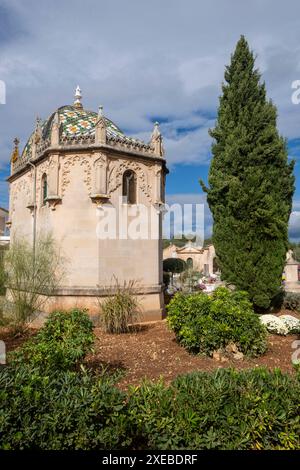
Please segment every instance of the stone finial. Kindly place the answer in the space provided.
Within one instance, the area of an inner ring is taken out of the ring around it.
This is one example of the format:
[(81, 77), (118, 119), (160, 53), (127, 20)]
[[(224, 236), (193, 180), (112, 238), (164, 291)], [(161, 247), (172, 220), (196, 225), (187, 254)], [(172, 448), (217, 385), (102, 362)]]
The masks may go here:
[(12, 152), (10, 161), (11, 163), (11, 173), (13, 173), (14, 165), (17, 161), (19, 158), (19, 140), (20, 139), (16, 138), (14, 140), (14, 148)]
[(59, 126), (60, 128), (59, 115), (57, 111), (54, 116), (51, 131), (51, 146), (55, 146), (59, 145)]
[(16, 137), (14, 140), (14, 147), (13, 151), (11, 155), (11, 163), (15, 163), (19, 157), (19, 144), (20, 142), (18, 138)]
[(153, 131), (151, 137), (150, 145), (154, 148), (154, 151), (155, 155), (159, 156), (163, 156), (164, 155), (164, 151), (162, 141), (162, 136), (160, 131), (159, 124), (158, 122), (155, 122)]
[(106, 122), (103, 111), (103, 106), (99, 106), (98, 117), (95, 127), (95, 144), (106, 144)]
[(34, 133), (34, 138), (35, 144), (37, 144), (41, 141), (42, 137), (42, 126), (41, 122), (42, 122), (39, 116), (37, 116), (36, 121), (36, 125)]
[(104, 106), (100, 105), (98, 111), (98, 118), (100, 118), (104, 116), (103, 111), (103, 107)]
[(74, 107), (79, 108), (83, 108), (82, 103), (81, 104), (82, 97), (81, 90), (79, 86), (77, 86), (75, 91), (74, 100)]

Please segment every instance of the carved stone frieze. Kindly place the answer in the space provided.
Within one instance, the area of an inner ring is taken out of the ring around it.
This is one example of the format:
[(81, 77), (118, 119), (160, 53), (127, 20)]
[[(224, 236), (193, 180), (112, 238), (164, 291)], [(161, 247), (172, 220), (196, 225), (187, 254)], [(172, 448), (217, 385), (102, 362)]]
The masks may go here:
[(80, 155), (63, 157), (62, 167), (61, 186), (61, 195), (63, 196), (71, 180), (70, 176), (72, 168), (78, 165), (83, 168), (84, 176), (83, 181), (87, 188), (89, 196), (92, 190), (92, 176), (91, 159), (89, 155)]

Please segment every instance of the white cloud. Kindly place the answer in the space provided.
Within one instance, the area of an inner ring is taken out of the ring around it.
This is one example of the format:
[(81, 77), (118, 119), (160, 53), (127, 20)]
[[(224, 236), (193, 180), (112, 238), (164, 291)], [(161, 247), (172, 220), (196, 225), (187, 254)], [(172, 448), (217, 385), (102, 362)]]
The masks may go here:
[(165, 139), (166, 155), (169, 166), (178, 163), (209, 163), (211, 141), (207, 131), (213, 125), (224, 73), (224, 66), (229, 63), (231, 54), (240, 35), (245, 34), (251, 46), (259, 55), (257, 63), (267, 84), (268, 94), (278, 106), (280, 131), (289, 138), (300, 137), (300, 107), (291, 103), (291, 83), (300, 78), (300, 5), (298, 1), (276, 2), (269, 0), (253, 0), (247, 3), (236, 0), (212, 0), (208, 2), (171, 0), (144, 2), (137, 0), (107, 2), (103, 0), (88, 0), (85, 4), (78, 0), (68, 1), (55, 0), (47, 3), (34, 0), (1, 0), (0, 8), (0, 79), (5, 80), (7, 87), (7, 105), (0, 105), (0, 167), (8, 163), (14, 137), (19, 136), (23, 145), (33, 128), (36, 115), (46, 117), (60, 105), (72, 103), (74, 87), (79, 84), (83, 91), (83, 100), (86, 108), (95, 110), (103, 103), (106, 115), (130, 134), (139, 136), (148, 141), (152, 129), (151, 117), (165, 118), (161, 126)]

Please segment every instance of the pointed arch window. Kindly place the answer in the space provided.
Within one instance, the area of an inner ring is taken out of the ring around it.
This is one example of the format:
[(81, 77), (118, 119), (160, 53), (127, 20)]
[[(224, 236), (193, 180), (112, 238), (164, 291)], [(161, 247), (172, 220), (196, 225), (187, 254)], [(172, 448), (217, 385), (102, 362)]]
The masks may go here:
[(126, 170), (123, 175), (123, 182), (122, 189), (123, 201), (128, 204), (136, 204), (137, 200), (137, 178), (135, 172), (131, 170)]
[(42, 179), (42, 203), (43, 207), (46, 203), (46, 202), (48, 195), (48, 188), (47, 175), (45, 174), (43, 174)]

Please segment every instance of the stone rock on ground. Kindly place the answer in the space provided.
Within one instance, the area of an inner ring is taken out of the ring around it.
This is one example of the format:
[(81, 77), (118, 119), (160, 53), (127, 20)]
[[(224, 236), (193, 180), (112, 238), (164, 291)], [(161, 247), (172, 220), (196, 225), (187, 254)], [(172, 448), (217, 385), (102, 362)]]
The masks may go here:
[(228, 353), (232, 353), (234, 354), (239, 352), (238, 348), (236, 344), (232, 342), (231, 342), (225, 347), (225, 351)]
[(229, 359), (225, 356), (224, 355), (224, 351), (221, 349), (217, 349), (219, 350), (214, 351), (212, 355), (212, 358), (217, 361), (222, 362), (227, 362), (228, 360)]
[(233, 359), (236, 360), (242, 360), (244, 359), (244, 355), (243, 353), (238, 351), (239, 352), (233, 353)]
[(238, 360), (243, 360), (244, 358), (244, 354), (240, 351), (238, 349), (237, 345), (234, 343), (229, 343), (225, 348), (221, 348), (213, 352), (212, 357), (215, 360), (221, 362), (228, 362), (230, 358), (231, 359)]

